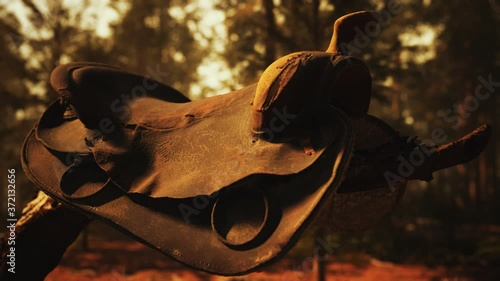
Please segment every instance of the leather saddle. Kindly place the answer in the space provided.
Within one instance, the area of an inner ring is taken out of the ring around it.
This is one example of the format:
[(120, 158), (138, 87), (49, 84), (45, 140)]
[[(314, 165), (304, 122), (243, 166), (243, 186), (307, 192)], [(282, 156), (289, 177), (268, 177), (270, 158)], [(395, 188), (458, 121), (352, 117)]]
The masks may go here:
[[(192, 101), (174, 89), (151, 79), (99, 63), (74, 63), (58, 66), (51, 75), (51, 84), (61, 97), (49, 106), (24, 142), (22, 161), (27, 175), (42, 190), (64, 204), (127, 233), (136, 239), (191, 267), (213, 273), (224, 275), (244, 274), (276, 260), (289, 250), (326, 200), (334, 196), (347, 170), (354, 145), (352, 117), (366, 114), (370, 100), (371, 80), (369, 72), (361, 61), (330, 48), (327, 52), (297, 52), (279, 59), (267, 68), (257, 84), (223, 95)], [(369, 12), (347, 15), (336, 22), (333, 43), (353, 37), (353, 22), (360, 25), (371, 19)]]

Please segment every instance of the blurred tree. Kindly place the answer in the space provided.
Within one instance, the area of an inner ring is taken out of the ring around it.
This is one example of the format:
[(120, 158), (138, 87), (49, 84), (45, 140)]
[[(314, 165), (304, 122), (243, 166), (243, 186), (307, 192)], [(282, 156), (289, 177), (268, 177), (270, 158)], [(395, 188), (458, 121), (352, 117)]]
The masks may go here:
[(293, 1), (253, 0), (244, 2), (229, 0), (220, 0), (218, 7), (226, 13), (226, 22), (230, 44), (226, 48), (225, 57), (229, 65), (239, 79), (241, 84), (247, 84), (254, 83), (265, 68), (276, 59), (289, 53), (304, 50), (326, 50), (332, 34), (334, 20), (346, 13), (371, 9), (375, 6), (368, 0), (355, 2), (318, 0), (308, 1), (303, 0)]
[[(3, 117), (0, 122), (0, 134), (2, 141), (0, 148), (0, 153), (2, 161), (0, 165), (2, 171), (15, 168), (19, 177), (17, 181), (19, 195), (23, 193), (22, 187), (26, 185), (27, 181), (22, 179), (21, 167), (19, 159), (20, 143), (22, 143), (32, 122), (26, 120), (26, 117), (31, 116), (31, 118), (38, 113), (37, 107), (42, 104), (41, 98), (35, 96), (31, 96), (27, 84), (36, 81), (36, 77), (26, 67), (26, 61), (18, 50), (26, 41), (19, 30), (21, 24), (11, 12), (6, 10), (4, 6), (0, 6), (0, 45), (0, 96), (2, 100), (0, 107)], [(5, 202), (6, 192), (2, 192), (0, 196), (0, 201)], [(4, 218), (6, 212), (0, 212), (0, 218)]]
[[(498, 81), (495, 71), (496, 36), (492, 2), (485, 0), (478, 1), (452, 1), (446, 4), (435, 2), (430, 5), (428, 14), (432, 21), (439, 21), (443, 23), (445, 28), (440, 37), (436, 58), (428, 63), (426, 68), (436, 70), (432, 75), (432, 79), (437, 82), (424, 88), (427, 104), (432, 105), (432, 96), (440, 95), (451, 100), (440, 109), (436, 109), (436, 117), (443, 120), (443, 125), (448, 135), (452, 138), (472, 128), (481, 123), (489, 123), (495, 126), (496, 106), (499, 92), (483, 86), (478, 95), (477, 87), (490, 79)], [(459, 167), (447, 177), (442, 177), (430, 186), (429, 192), (432, 192), (432, 200), (437, 206), (443, 202), (449, 202), (447, 207), (436, 215), (447, 228), (448, 240), (451, 248), (457, 248), (456, 237), (458, 233), (457, 225), (465, 224), (473, 224), (478, 225), (496, 222), (500, 221), (498, 216), (491, 216), (500, 210), (497, 203), (500, 198), (500, 192), (495, 189), (495, 169), (496, 164), (495, 139), (495, 134), (493, 140), (486, 151), (476, 160)], [(478, 96), (483, 95), (492, 92), (485, 100)], [(439, 87), (437, 91), (432, 92), (433, 87)], [(436, 17), (447, 13), (446, 17)], [(443, 195), (443, 190), (450, 193)]]
[[(114, 26), (113, 45), (113, 51), (109, 59), (126, 69), (161, 80), (160, 82), (170, 85), (184, 93), (189, 94), (191, 85), (198, 80), (197, 68), (209, 50), (203, 49), (193, 36), (193, 29), (199, 20), (198, 7), (192, 3), (196, 1), (178, 1), (174, 0), (164, 1), (147, 1), (131, 0), (126, 2), (129, 7), (121, 22)], [(172, 8), (177, 12), (172, 16)]]

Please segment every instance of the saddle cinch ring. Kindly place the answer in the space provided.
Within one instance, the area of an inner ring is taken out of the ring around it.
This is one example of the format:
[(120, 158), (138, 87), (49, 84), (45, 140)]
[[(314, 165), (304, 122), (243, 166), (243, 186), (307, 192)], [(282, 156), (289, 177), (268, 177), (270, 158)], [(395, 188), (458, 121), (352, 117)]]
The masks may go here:
[(273, 229), (273, 201), (264, 191), (259, 188), (250, 188), (246, 187), (229, 188), (221, 191), (213, 207), (211, 217), (211, 223), (212, 229), (217, 235), (219, 240), (227, 246), (236, 250), (241, 250), (253, 248), (258, 246), (265, 241), (268, 236), (272, 234)]

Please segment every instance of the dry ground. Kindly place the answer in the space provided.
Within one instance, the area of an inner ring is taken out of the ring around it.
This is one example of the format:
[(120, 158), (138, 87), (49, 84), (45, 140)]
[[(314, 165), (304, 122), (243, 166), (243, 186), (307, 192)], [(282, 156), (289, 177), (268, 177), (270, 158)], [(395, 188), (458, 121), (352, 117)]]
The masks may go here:
[[(260, 272), (238, 277), (222, 277), (191, 270), (136, 242), (123, 240), (118, 240), (113, 242), (92, 243), (90, 251), (84, 251), (79, 247), (74, 247), (66, 253), (60, 265), (47, 277), (45, 281), (88, 281), (92, 280), (103, 281), (224, 281), (308, 281), (312, 280), (310, 268), (303, 260), (294, 260), (290, 258), (286, 258)], [(383, 262), (373, 259), (366, 266), (357, 266), (347, 263), (331, 262), (327, 269), (327, 281), (452, 281), (500, 281), (500, 268), (488, 267), (479, 267), (471, 268), (457, 267), (451, 268), (439, 267), (431, 268), (421, 265), (401, 265)], [(293, 270), (302, 266), (302, 270)]]

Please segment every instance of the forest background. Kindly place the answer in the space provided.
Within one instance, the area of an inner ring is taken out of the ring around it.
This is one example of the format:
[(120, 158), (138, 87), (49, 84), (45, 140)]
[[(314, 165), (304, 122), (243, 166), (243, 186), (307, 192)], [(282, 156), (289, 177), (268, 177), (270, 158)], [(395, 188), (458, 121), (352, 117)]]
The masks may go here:
[[(341, 257), (357, 251), (392, 262), (423, 262), (432, 264), (483, 263), (500, 263), (500, 154), (499, 139), (500, 117), (498, 113), (500, 88), (492, 86), (490, 96), (476, 105), (470, 101), (482, 79), (500, 81), (500, 24), (500, 2), (484, 0), (406, 0), (385, 2), (380, 0), (343, 1), (337, 0), (254, 0), (244, 1), (222, 0), (205, 1), (153, 0), (146, 1), (132, 0), (86, 1), (64, 0), (6, 0), (0, 2), (0, 119), (2, 183), (6, 183), (7, 169), (15, 168), (17, 172), (17, 213), (33, 196), (37, 188), (24, 176), (20, 162), (20, 148), (25, 137), (43, 111), (56, 97), (48, 82), (50, 73), (58, 64), (74, 61), (97, 61), (115, 65), (140, 74), (161, 73), (156, 78), (195, 99), (226, 93), (255, 82), (266, 67), (276, 59), (291, 52), (303, 50), (325, 50), (330, 40), (334, 20), (347, 13), (362, 10), (385, 10), (391, 2), (399, 7), (369, 44), (352, 53), (365, 61), (371, 71), (374, 87), (370, 112), (405, 134), (428, 139), (433, 129), (442, 128), (450, 140), (456, 139), (482, 123), (490, 123), (494, 129), (494, 135), (485, 152), (472, 162), (436, 173), (432, 182), (411, 182), (402, 201), (392, 216), (385, 219), (374, 229), (360, 233), (327, 232), (327, 236), (338, 243), (337, 255)], [(313, 239), (310, 234), (302, 238), (292, 255), (307, 255)], [(6, 202), (6, 184), (1, 184), (0, 202)], [(89, 236), (108, 235), (109, 231), (90, 231)], [(5, 211), (0, 211), (0, 220), (5, 221)]]

